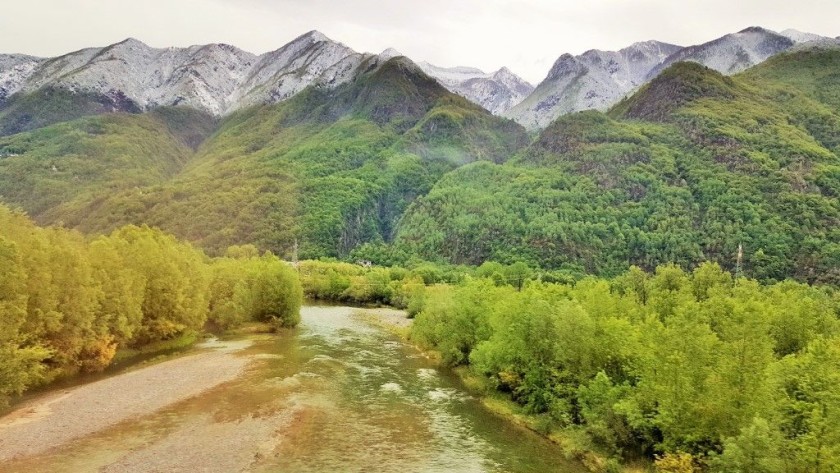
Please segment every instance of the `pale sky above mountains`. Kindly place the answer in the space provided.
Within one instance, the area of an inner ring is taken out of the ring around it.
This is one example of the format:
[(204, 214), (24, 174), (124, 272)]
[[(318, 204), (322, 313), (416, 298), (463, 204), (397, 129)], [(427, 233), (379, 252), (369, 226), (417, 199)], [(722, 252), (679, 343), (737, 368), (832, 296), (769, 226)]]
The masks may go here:
[(652, 39), (683, 45), (698, 44), (749, 26), (761, 26), (778, 31), (789, 28), (835, 37), (840, 34), (840, 2), (833, 0), (601, 0), (576, 1), (556, 0), (344, 0), (7, 0), (0, 11), (0, 52), (52, 56), (91, 46), (104, 46), (132, 36), (154, 47), (181, 46), (218, 42), (231, 44), (257, 54), (278, 48), (301, 34), (316, 29), (358, 51), (379, 52), (391, 46), (415, 60), (443, 66), (469, 65), (492, 71), (504, 65), (535, 84), (542, 80), (557, 57), (564, 53), (579, 54), (589, 49), (616, 50), (637, 41)]

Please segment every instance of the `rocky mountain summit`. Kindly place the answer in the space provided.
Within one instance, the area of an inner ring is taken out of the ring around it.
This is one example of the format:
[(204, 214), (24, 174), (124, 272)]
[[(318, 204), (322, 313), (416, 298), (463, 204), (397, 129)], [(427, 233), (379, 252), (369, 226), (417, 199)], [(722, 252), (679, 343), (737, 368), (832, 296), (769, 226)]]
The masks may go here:
[(697, 45), (685, 47), (654, 41), (640, 42), (615, 52), (591, 50), (577, 56), (566, 54), (559, 57), (543, 82), (538, 85), (532, 94), (503, 114), (530, 129), (543, 129), (561, 115), (578, 111), (594, 109), (604, 111), (648, 82), (670, 66), (678, 62), (687, 61), (696, 62), (727, 75), (741, 72), (797, 45), (817, 42), (840, 43), (835, 39), (789, 29), (779, 33), (759, 27), (750, 27), (739, 32), (725, 35), (712, 41)]
[(258, 56), (226, 44), (214, 44), (177, 48), (153, 48), (133, 38), (102, 48), (88, 48), (55, 58), (45, 59), (19, 55), (0, 55), (0, 103), (19, 92), (25, 94), (47, 89), (53, 89), (106, 97), (130, 110), (149, 110), (161, 106), (189, 106), (219, 117), (244, 107), (278, 102), (288, 99), (309, 86), (334, 87), (350, 80), (358, 74), (357, 68), (364, 63), (379, 62), (395, 55), (393, 51), (385, 51), (384, 55), (362, 54), (313, 30), (301, 36), (279, 49)]
[[(219, 117), (243, 108), (287, 100), (308, 87), (334, 88), (351, 81), (401, 53), (390, 48), (379, 54), (361, 53), (316, 31), (310, 31), (278, 49), (258, 56), (226, 44), (197, 45), (184, 48), (153, 48), (133, 38), (105, 47), (84, 49), (48, 59), (16, 54), (0, 55), (0, 112), (17, 98), (39, 94), (52, 97), (68, 93), (73, 97), (83, 97), (88, 103), (74, 107), (89, 111), (145, 111), (164, 106), (188, 106)], [(751, 27), (699, 45), (684, 47), (657, 41), (638, 42), (618, 51), (589, 50), (579, 55), (563, 54), (556, 61), (544, 80), (535, 87), (505, 67), (490, 73), (471, 67), (439, 67), (423, 61), (416, 66), (451, 92), (462, 96), (495, 114), (510, 118), (532, 130), (544, 128), (560, 116), (582, 110), (606, 110), (677, 62), (688, 61), (699, 63), (727, 75), (741, 72), (779, 53), (798, 46), (818, 44), (836, 47), (840, 40), (790, 29), (778, 33), (759, 27)], [(25, 106), (20, 105), (11, 131), (31, 128)], [(60, 115), (57, 104), (53, 112)]]
[(450, 91), (468, 99), (497, 115), (503, 114), (523, 100), (533, 92), (534, 86), (504, 67), (492, 73), (486, 73), (479, 69), (468, 67), (454, 67), (450, 68), (440, 67), (424, 62), (418, 64), (426, 74), (436, 79)]
[(545, 127), (559, 116), (580, 110), (595, 109), (604, 110), (620, 100), (627, 94), (645, 83), (649, 71), (674, 53), (680, 50), (680, 46), (654, 41), (647, 41), (634, 44), (617, 52), (590, 50), (578, 56), (564, 54), (557, 60), (549, 72), (547, 78), (522, 102), (507, 112), (505, 116), (514, 119), (527, 128), (534, 129)]

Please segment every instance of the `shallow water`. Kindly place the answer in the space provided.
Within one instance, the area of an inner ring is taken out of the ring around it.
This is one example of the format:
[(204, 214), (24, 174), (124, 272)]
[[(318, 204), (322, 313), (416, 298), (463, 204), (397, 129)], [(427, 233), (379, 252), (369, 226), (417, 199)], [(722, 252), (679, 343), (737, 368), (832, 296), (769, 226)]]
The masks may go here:
[(452, 374), (438, 369), (416, 349), (352, 316), (352, 307), (304, 307), (300, 327), (277, 336), (255, 336), (247, 343), (210, 344), (206, 349), (240, 350), (237, 355), (253, 359), (245, 376), (189, 400), (97, 434), (38, 457), (19, 460), (7, 465), (8, 471), (229, 471), (296, 472), (581, 472), (583, 467), (565, 459), (553, 444), (488, 412), (477, 400), (468, 394)]

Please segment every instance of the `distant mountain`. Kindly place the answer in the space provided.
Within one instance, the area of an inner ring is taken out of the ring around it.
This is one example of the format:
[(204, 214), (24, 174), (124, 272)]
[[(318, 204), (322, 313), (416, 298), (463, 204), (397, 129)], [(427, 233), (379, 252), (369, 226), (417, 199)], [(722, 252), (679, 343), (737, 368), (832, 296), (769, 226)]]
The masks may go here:
[[(245, 99), (255, 103), (221, 118), (187, 107), (159, 107), (144, 113), (101, 113), (110, 103), (92, 102), (100, 108), (78, 109), (89, 116), (0, 137), (0, 201), (24, 209), (41, 224), (59, 224), (89, 232), (106, 232), (123, 223), (150, 224), (186, 238), (217, 254), (230, 245), (248, 241), (283, 255), (299, 238), (301, 256), (344, 256), (361, 243), (389, 241), (402, 211), (445, 172), (475, 160), (505, 161), (528, 143), (527, 133), (517, 123), (495, 116), (467, 99), (453, 94), (396, 51), (386, 51), (379, 55), (351, 53), (330, 66), (323, 58), (343, 55), (333, 43), (304, 41), (276, 52), (274, 59), (252, 69), (251, 81), (266, 87), (244, 86)], [(39, 107), (67, 104), (65, 95), (52, 88), (44, 94), (11, 98), (9, 111), (32, 109), (27, 103), (34, 96)], [(298, 74), (277, 72), (276, 64), (296, 64)], [(313, 86), (293, 93), (310, 79)]]
[(682, 47), (654, 41), (634, 44), (617, 52), (590, 50), (578, 56), (564, 54), (555, 63), (545, 80), (537, 86), (534, 92), (521, 103), (504, 114), (530, 129), (543, 129), (559, 116), (573, 112), (592, 109), (605, 111), (626, 96), (654, 78), (673, 64), (683, 61), (696, 62), (727, 75), (741, 72), (797, 45), (818, 42), (837, 43), (837, 40), (791, 29), (778, 33), (759, 27), (750, 27), (737, 33), (729, 34), (709, 42), (694, 46)]
[(186, 105), (218, 115), (230, 108), (233, 97), (250, 70), (258, 62), (258, 57), (228, 45), (211, 45), (160, 49), (152, 48), (137, 40), (130, 39), (102, 48), (89, 48), (41, 62), (20, 88), (21, 92), (32, 93), (49, 88), (72, 92), (123, 98), (142, 110), (169, 105)]
[[(249, 105), (275, 103), (288, 99), (310, 85), (320, 80), (331, 68), (349, 57), (359, 55), (355, 51), (340, 43), (333, 41), (317, 31), (312, 31), (296, 39), (279, 49), (260, 56), (253, 68), (248, 71), (246, 77), (237, 90), (237, 99), (227, 111)], [(354, 68), (342, 69), (344, 74), (336, 72), (332, 74), (330, 83), (334, 85), (346, 74), (353, 74)]]
[(651, 80), (665, 69), (678, 62), (687, 61), (696, 62), (722, 73), (728, 75), (737, 73), (762, 62), (768, 58), (788, 49), (794, 45), (795, 41), (785, 36), (760, 27), (750, 27), (737, 33), (729, 34), (709, 42), (694, 46), (687, 47), (673, 54), (651, 70), (646, 79)]
[(793, 29), (787, 29), (780, 32), (781, 35), (786, 37), (790, 39), (796, 43), (804, 43), (816, 41), (832, 40), (836, 39), (811, 33), (803, 32)]
[(478, 69), (469, 67), (458, 67), (448, 68), (440, 67), (424, 62), (418, 64), (426, 74), (436, 79), (450, 91), (466, 98), (497, 115), (502, 114), (520, 102), (534, 91), (534, 86), (504, 67), (493, 73), (486, 73)]
[[(133, 38), (102, 48), (88, 48), (50, 59), (18, 55), (0, 55), (0, 106), (16, 93), (35, 94), (51, 91), (83, 95), (86, 100), (99, 104), (79, 103), (79, 97), (74, 97), (70, 108), (88, 112), (95, 109), (106, 111), (145, 111), (164, 106), (188, 106), (220, 117), (245, 107), (284, 101), (311, 85), (332, 88), (347, 82), (360, 73), (359, 66), (374, 56), (384, 60), (403, 55), (391, 48), (378, 55), (357, 52), (312, 30), (279, 49), (258, 56), (226, 44), (214, 44), (184, 48), (153, 48)], [(533, 90), (533, 86), (504, 68), (490, 75), (477, 70), (461, 74), (426, 64), (421, 69), (436, 78), (448, 89), (498, 114), (519, 102)], [(17, 132), (26, 128), (10, 127)]]
[[(710, 259), (733, 271), (738, 266), (752, 277), (765, 280), (795, 279), (830, 284), (840, 282), (840, 81), (840, 48), (804, 47), (780, 54), (741, 74), (729, 76), (694, 62), (675, 63), (606, 114), (591, 110), (560, 117), (539, 133), (533, 144), (502, 165), (479, 161), (445, 174), (426, 195), (416, 200), (401, 219), (394, 245), (402, 253), (460, 264), (480, 264), (485, 261), (520, 261), (581, 273), (619, 274), (631, 265), (650, 269), (667, 260), (688, 268)], [(735, 259), (743, 249), (743, 260)]]
[(504, 115), (515, 120), (527, 128), (533, 129), (544, 128), (559, 116), (577, 111), (591, 109), (605, 110), (620, 100), (627, 94), (645, 83), (649, 71), (675, 52), (681, 50), (680, 46), (654, 41), (649, 41), (634, 44), (617, 52), (590, 50), (578, 56), (564, 54), (557, 60), (544, 81), (538, 85), (534, 92), (518, 105), (507, 111)]
[(0, 103), (10, 96), (17, 92), (31, 75), (35, 72), (36, 68), (45, 60), (30, 56), (13, 54), (11, 55), (0, 54)]
[[(93, 114), (123, 111), (135, 113), (166, 106), (187, 106), (220, 118), (243, 108), (286, 101), (310, 86), (330, 89), (352, 81), (371, 60), (384, 61), (403, 54), (390, 48), (378, 55), (358, 52), (313, 30), (276, 50), (258, 56), (229, 45), (213, 44), (176, 48), (153, 48), (132, 37), (110, 46), (84, 49), (50, 59), (13, 54), (0, 56), (0, 136)], [(543, 129), (560, 115), (590, 109), (605, 111), (678, 61), (695, 61), (727, 75), (740, 72), (794, 46), (814, 43), (837, 44), (836, 39), (790, 29), (777, 33), (756, 26), (699, 45), (683, 47), (656, 41), (636, 43), (618, 51), (591, 50), (577, 56), (566, 54), (559, 57), (546, 77), (536, 88), (506, 68), (490, 73), (467, 67), (446, 68), (420, 62), (419, 68), (449, 90), (498, 115), (510, 118), (531, 129)]]
[(331, 40), (319, 32), (313, 31), (301, 36), (277, 50), (258, 56), (224, 44), (158, 49), (131, 38), (103, 48), (88, 48), (51, 59), (44, 59), (18, 55), (0, 55), (0, 107), (18, 92), (25, 95), (37, 94), (48, 90), (85, 96), (95, 101), (115, 103), (117, 109), (146, 111), (163, 106), (188, 106), (219, 117), (247, 106), (280, 102), (293, 96), (310, 85), (334, 87), (351, 79), (364, 59), (375, 55), (357, 53), (345, 45)]

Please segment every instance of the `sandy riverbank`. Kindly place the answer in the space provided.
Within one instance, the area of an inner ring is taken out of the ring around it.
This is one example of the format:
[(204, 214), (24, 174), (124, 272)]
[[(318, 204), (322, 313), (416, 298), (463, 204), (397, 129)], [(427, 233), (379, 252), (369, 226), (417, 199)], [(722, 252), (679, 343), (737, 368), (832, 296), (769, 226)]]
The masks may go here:
[(240, 376), (248, 362), (248, 358), (236, 356), (230, 349), (217, 348), (153, 365), (88, 384), (48, 394), (32, 400), (0, 419), (0, 463), (17, 458), (37, 455), (62, 446), (81, 438), (131, 419), (145, 415), (194, 396)]
[(389, 308), (368, 308), (354, 310), (353, 315), (366, 322), (384, 329), (406, 339), (414, 319), (408, 318), (406, 311)]

